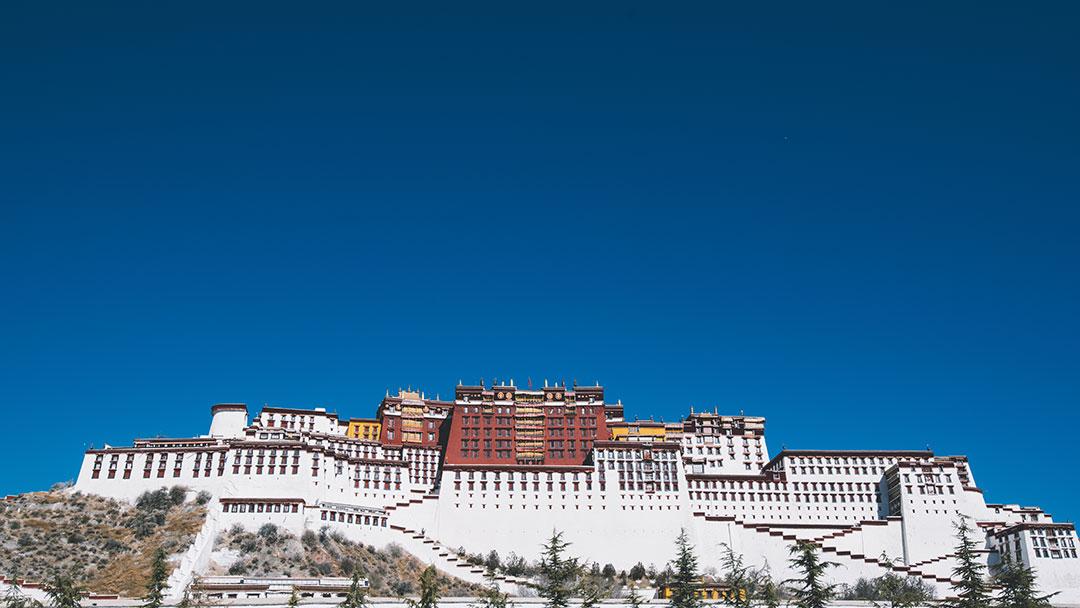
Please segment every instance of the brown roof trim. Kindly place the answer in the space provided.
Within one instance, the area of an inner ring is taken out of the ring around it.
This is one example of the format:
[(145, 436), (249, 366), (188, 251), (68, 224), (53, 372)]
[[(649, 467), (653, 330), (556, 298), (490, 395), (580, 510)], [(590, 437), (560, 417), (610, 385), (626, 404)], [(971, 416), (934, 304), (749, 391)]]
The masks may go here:
[(305, 503), (304, 498), (280, 498), (258, 497), (223, 497), (218, 500), (223, 504), (231, 504), (257, 502), (276, 504), (295, 503)]
[(252, 448), (277, 448), (302, 449), (308, 447), (308, 445), (299, 440), (264, 440), (247, 439), (243, 440), (230, 442), (230, 447), (241, 449)]
[(137, 438), (133, 440), (133, 443), (145, 442), (146, 443), (165, 443), (180, 442), (203, 443), (215, 444), (219, 441), (215, 438), (209, 437), (183, 438), (185, 437), (171, 438), (162, 438)]
[(1074, 523), (1062, 523), (1048, 522), (1044, 523), (1034, 522), (1023, 522), (1012, 525), (992, 534), (996, 537), (1024, 530), (1037, 529), (1058, 529), (1075, 530)]
[(753, 481), (777, 483), (787, 483), (787, 481), (770, 478), (770, 476), (762, 474), (750, 475), (704, 474), (697, 474), (689, 473), (684, 475), (687, 481), (696, 480), (741, 481)]
[(654, 442), (637, 440), (631, 441), (600, 440), (593, 441), (593, 448), (638, 449), (653, 449), (677, 451), (681, 448), (677, 442), (656, 441)]
[(274, 406), (264, 406), (260, 413), (292, 413), (306, 415), (329, 417), (337, 419), (337, 412), (322, 411), (318, 411), (314, 409), (309, 409), (293, 408)]
[(135, 447), (131, 446), (123, 447), (96, 448), (86, 450), (85, 454), (102, 454), (125, 453), (172, 453), (176, 452), (187, 453), (203, 452), (212, 451), (227, 452), (230, 447), (223, 445), (210, 445), (203, 447), (162, 448)]
[(899, 457), (930, 458), (934, 457), (934, 452), (927, 450), (783, 450), (764, 465), (766, 468), (786, 457), (817, 456), (835, 457), (839, 456), (862, 457), (874, 457), (878, 456), (889, 457)]
[(241, 591), (265, 591), (269, 590), (269, 584), (241, 583), (197, 583), (192, 587), (201, 591), (228, 591), (232, 590)]
[(388, 466), (405, 468), (409, 468), (409, 462), (405, 461), (378, 459), (352, 458), (345, 458), (345, 460), (351, 464), (367, 464), (381, 466)]
[(219, 411), (242, 411), (247, 412), (247, 408), (246, 404), (240, 403), (220, 403), (211, 406), (211, 412), (215, 413)]
[(548, 472), (592, 472), (595, 470), (591, 467), (582, 465), (535, 465), (481, 464), (443, 464), (444, 470), (503, 471)]
[(629, 426), (634, 425), (644, 427), (657, 428), (655, 427), (666, 428), (666, 423), (661, 421), (647, 420), (640, 420), (630, 421), (622, 420), (624, 421), (610, 423), (608, 424), (609, 428), (613, 426), (618, 427)]
[(326, 592), (339, 592), (348, 590), (351, 586), (347, 584), (345, 585), (296, 585), (295, 588), (299, 591)]

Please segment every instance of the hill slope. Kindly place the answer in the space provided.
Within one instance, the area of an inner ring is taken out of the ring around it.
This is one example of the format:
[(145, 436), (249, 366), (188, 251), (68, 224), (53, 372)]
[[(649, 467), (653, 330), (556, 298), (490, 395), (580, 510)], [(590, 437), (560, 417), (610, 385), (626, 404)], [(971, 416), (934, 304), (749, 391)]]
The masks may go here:
[(34, 581), (45, 581), (58, 574), (71, 576), (92, 592), (117, 593), (131, 597), (141, 595), (149, 577), (151, 556), (159, 546), (172, 555), (188, 547), (203, 524), (207, 510), (198, 501), (188, 500), (183, 487), (146, 494), (135, 506), (109, 499), (64, 490), (32, 493), (8, 498), (0, 503), (0, 569), (4, 574)]
[[(143, 494), (134, 505), (110, 499), (64, 490), (31, 493), (0, 500), (0, 574), (43, 583), (58, 574), (70, 576), (89, 591), (141, 597), (149, 579), (152, 556), (159, 546), (172, 556), (186, 550), (205, 522), (207, 495), (193, 496), (181, 486)], [(202, 574), (231, 574), (255, 576), (349, 576), (357, 569), (369, 578), (373, 595), (390, 596), (412, 593), (425, 563), (395, 545), (382, 549), (353, 542), (331, 531), (307, 532), (300, 538), (269, 525), (253, 533), (238, 527), (220, 534), (215, 552), (221, 564)], [(445, 596), (476, 595), (482, 588), (440, 572), (441, 587)]]
[[(255, 532), (250, 532), (238, 526), (219, 535), (215, 549), (216, 562), (223, 563), (207, 573), (255, 576), (351, 576), (356, 570), (369, 579), (372, 594), (378, 596), (393, 596), (414, 593), (417, 581), (426, 564), (396, 545), (391, 545), (382, 549), (349, 540), (340, 534), (324, 528), (318, 532), (308, 530), (299, 538), (268, 523)], [(482, 588), (440, 572), (439, 582), (444, 596), (476, 596)]]

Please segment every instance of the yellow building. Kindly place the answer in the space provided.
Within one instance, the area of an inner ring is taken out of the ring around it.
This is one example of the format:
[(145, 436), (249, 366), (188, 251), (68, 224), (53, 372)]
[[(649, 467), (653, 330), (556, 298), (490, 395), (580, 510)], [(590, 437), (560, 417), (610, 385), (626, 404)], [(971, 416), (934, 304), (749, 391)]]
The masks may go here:
[[(725, 586), (715, 582), (707, 582), (703, 581), (699, 585), (696, 591), (697, 598), (705, 600), (724, 600), (730, 602), (734, 601), (735, 591)], [(657, 597), (661, 599), (670, 599), (672, 594), (672, 590), (670, 586), (665, 585), (660, 588), (657, 593)], [(746, 598), (746, 592), (744, 588), (738, 591), (739, 600), (744, 602)]]
[(608, 427), (613, 441), (651, 441), (656, 442), (665, 441), (667, 432), (664, 422), (642, 421), (624, 422), (609, 422)]
[(378, 441), (380, 436), (381, 429), (381, 425), (379, 421), (374, 419), (369, 419), (353, 418), (349, 420), (347, 432), (347, 437), (374, 441)]

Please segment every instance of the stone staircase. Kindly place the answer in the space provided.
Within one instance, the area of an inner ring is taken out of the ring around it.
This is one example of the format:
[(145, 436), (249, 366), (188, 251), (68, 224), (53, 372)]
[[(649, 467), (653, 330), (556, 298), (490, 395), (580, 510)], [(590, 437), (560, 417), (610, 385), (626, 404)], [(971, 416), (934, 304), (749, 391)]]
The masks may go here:
[[(197, 573), (205, 569), (209, 561), (217, 537), (222, 527), (222, 514), (219, 496), (215, 496), (207, 505), (207, 514), (205, 522), (192, 543), (179, 557), (174, 568), (167, 581), (166, 599), (172, 601), (178, 601), (192, 581)], [(229, 482), (224, 489), (220, 496), (229, 496), (235, 494), (235, 482)]]
[[(529, 580), (496, 573), (492, 580), (486, 577), (486, 568), (468, 563), (457, 555), (456, 551), (427, 536), (424, 532), (396, 524), (389, 524), (389, 529), (400, 533), (403, 547), (419, 559), (432, 564), (447, 573), (471, 583), (486, 585), (493, 583), (503, 592), (515, 592), (518, 587), (531, 585)], [(417, 497), (384, 507), (384, 510), (391, 514), (439, 497), (437, 493), (419, 493)]]
[[(731, 516), (708, 516), (700, 512), (695, 512), (693, 516), (702, 517), (709, 521), (719, 521), (730, 522), (745, 529), (773, 537), (778, 537), (787, 542), (808, 542), (815, 545), (824, 553), (850, 561), (873, 565), (885, 571), (890, 571), (907, 576), (917, 577), (929, 582), (944, 585), (950, 585), (954, 582), (951, 577), (943, 576), (925, 571), (919, 568), (939, 563), (955, 555), (947, 554), (911, 565), (894, 564), (859, 553), (825, 544), (827, 540), (833, 540), (858, 531), (869, 523), (864, 521), (840, 531), (811, 539), (801, 539), (794, 534), (785, 533), (781, 527), (764, 524), (750, 524)], [(980, 553), (992, 553), (988, 550), (981, 550)]]

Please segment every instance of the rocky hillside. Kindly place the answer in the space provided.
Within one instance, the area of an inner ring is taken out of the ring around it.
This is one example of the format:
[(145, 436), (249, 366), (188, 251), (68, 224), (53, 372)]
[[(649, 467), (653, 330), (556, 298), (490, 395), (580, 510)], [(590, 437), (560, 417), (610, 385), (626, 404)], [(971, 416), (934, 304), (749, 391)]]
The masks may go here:
[(171, 554), (180, 553), (188, 547), (202, 526), (206, 515), (205, 502), (209, 496), (192, 497), (184, 488), (178, 487), (144, 494), (134, 506), (109, 499), (62, 490), (24, 494), (0, 501), (0, 573), (34, 581), (45, 581), (58, 574), (71, 576), (91, 591), (136, 597), (142, 594), (149, 576), (151, 557), (159, 546)]
[[(221, 574), (259, 576), (351, 576), (357, 570), (370, 580), (372, 594), (378, 596), (396, 596), (414, 593), (419, 575), (427, 565), (395, 545), (381, 549), (348, 540), (340, 534), (326, 529), (316, 532), (308, 530), (299, 538), (268, 523), (252, 533), (238, 526), (220, 535), (215, 548), (215, 561), (219, 563), (207, 574)], [(444, 596), (475, 596), (481, 591), (480, 587), (440, 573), (440, 584)]]

